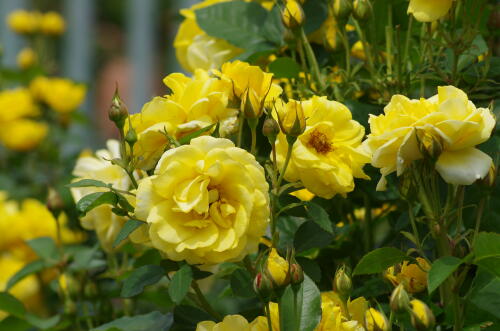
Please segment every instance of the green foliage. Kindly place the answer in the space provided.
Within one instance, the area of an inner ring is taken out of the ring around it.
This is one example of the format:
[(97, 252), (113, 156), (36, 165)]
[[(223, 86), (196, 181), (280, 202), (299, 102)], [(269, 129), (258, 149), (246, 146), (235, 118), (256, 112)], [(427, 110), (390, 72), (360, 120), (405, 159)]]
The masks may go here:
[(431, 294), (464, 262), (460, 259), (452, 256), (445, 256), (435, 261), (432, 265), (427, 275), (428, 279), (428, 293)]
[(191, 267), (187, 264), (183, 264), (180, 268), (173, 276), (169, 285), (168, 292), (172, 300), (177, 304), (181, 303), (184, 298), (188, 292), (190, 287), (193, 280), (193, 273)]
[(142, 293), (145, 287), (156, 283), (165, 275), (165, 271), (162, 267), (155, 265), (146, 265), (138, 268), (132, 271), (128, 277), (124, 280), (123, 285), (121, 292), (121, 296), (127, 298), (132, 297), (141, 293)]
[(95, 328), (91, 329), (91, 331), (132, 331), (155, 330), (168, 331), (173, 323), (173, 318), (172, 314), (163, 314), (157, 311), (155, 311), (150, 313), (142, 315), (138, 315), (131, 317), (123, 317), (102, 325)]
[(406, 258), (406, 254), (400, 250), (392, 247), (383, 247), (370, 252), (363, 257), (356, 266), (353, 271), (353, 275), (358, 275), (380, 273), (384, 271), (389, 267), (401, 262)]

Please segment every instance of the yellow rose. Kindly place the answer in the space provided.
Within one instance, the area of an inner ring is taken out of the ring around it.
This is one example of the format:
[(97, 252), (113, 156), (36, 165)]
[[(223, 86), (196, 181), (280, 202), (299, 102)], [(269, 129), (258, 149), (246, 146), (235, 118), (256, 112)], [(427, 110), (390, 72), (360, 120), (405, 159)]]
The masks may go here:
[(5, 110), (0, 112), (0, 124), (5, 128), (6, 122), (22, 118), (23, 117), (28, 117), (35, 116), (39, 115), (39, 109), (35, 102), (30, 93), (27, 89), (21, 88), (15, 88), (17, 89), (5, 90), (0, 93), (0, 109)]
[(290, 195), (297, 197), (300, 200), (305, 201), (309, 201), (313, 199), (315, 195), (306, 189), (302, 189), (290, 193)]
[(435, 0), (431, 1), (425, 0), (410, 0), (408, 8), (408, 14), (412, 14), (418, 21), (423, 22), (433, 22), (439, 19), (447, 14), (450, 9), (452, 5), (453, 0)]
[(223, 63), (220, 73), (216, 72), (221, 78), (221, 79), (230, 83), (232, 87), (232, 91), (237, 98), (242, 99), (246, 92), (251, 98), (254, 109), (258, 108), (264, 102), (270, 107), (280, 96), (282, 92), (282, 89), (279, 85), (272, 82), (273, 78), (273, 74), (264, 72), (259, 66), (253, 66), (246, 62), (238, 61)]
[(33, 66), (38, 60), (37, 54), (30, 48), (24, 48), (19, 52), (17, 56), (16, 61), (18, 65), (21, 69), (27, 69)]
[(35, 78), (31, 80), (29, 87), (29, 90), (34, 98), (38, 100), (43, 101), (45, 95), (50, 83), (50, 79), (48, 77), (42, 76), (36, 76)]
[(389, 322), (384, 314), (377, 310), (373, 308), (369, 308), (366, 312), (365, 314), (366, 328), (367, 331), (386, 331), (390, 329), (390, 327)]
[(409, 264), (407, 260), (397, 267), (400, 271), (396, 273), (395, 267), (389, 267), (385, 273), (385, 278), (387, 279), (395, 286), (402, 284), (404, 285), (406, 291), (410, 293), (416, 293), (421, 292), (427, 288), (427, 274), (430, 269), (430, 265), (425, 259), (418, 257), (417, 260), (417, 264), (413, 263)]
[(356, 58), (362, 60), (366, 60), (366, 56), (363, 43), (362, 42), (358, 40), (353, 45), (351, 49), (351, 55)]
[[(129, 190), (130, 184), (130, 179), (124, 169), (117, 165), (113, 165), (110, 160), (120, 157), (120, 151), (119, 142), (115, 140), (108, 140), (107, 145), (108, 149), (98, 150), (95, 156), (80, 156), (73, 171), (75, 177), (74, 182), (84, 179), (90, 179), (99, 180), (112, 185), (113, 188), (121, 190)], [(111, 205), (102, 205), (89, 212), (80, 219), (81, 226), (88, 230), (94, 230), (104, 250), (109, 251), (113, 250), (113, 243), (117, 235), (128, 218), (115, 215), (111, 210)], [(97, 192), (107, 191), (103, 188), (91, 187), (79, 187), (70, 189), (75, 202), (89, 194)], [(139, 235), (142, 230), (139, 229), (132, 234)], [(139, 242), (143, 242), (142, 238), (137, 238)], [(131, 237), (132, 241), (136, 242), (133, 235)], [(127, 195), (127, 199), (132, 197)], [(129, 202), (134, 204), (134, 200)]]
[(65, 28), (65, 22), (62, 16), (56, 12), (50, 11), (42, 15), (40, 23), (40, 29), (43, 34), (52, 35), (60, 35), (64, 32)]
[(166, 151), (161, 158), (152, 177), (143, 179), (138, 187), (136, 214), (139, 219), (146, 220), (150, 225), (149, 233), (153, 246), (166, 254), (168, 258), (176, 261), (185, 260), (191, 264), (214, 264), (226, 261), (237, 261), (257, 249), (260, 238), (264, 233), (268, 223), (269, 211), (268, 185), (265, 178), (263, 169), (250, 153), (235, 147), (230, 140), (208, 136), (203, 136), (191, 140), (190, 144)]
[(197, 326), (196, 331), (255, 331), (268, 331), (267, 320), (264, 325), (259, 317), (250, 324), (243, 316), (239, 315), (228, 315), (224, 317), (223, 321), (218, 323), (211, 321), (207, 321), (199, 322)]
[(180, 24), (178, 32), (174, 41), (174, 46), (176, 50), (176, 55), (179, 62), (184, 69), (189, 72), (195, 72), (196, 69), (202, 69), (206, 70), (213, 69), (218, 69), (223, 63), (240, 54), (242, 50), (233, 46), (224, 40), (209, 36), (200, 28), (196, 22), (195, 10), (213, 5), (217, 3), (230, 1), (228, 0), (206, 0), (195, 5), (188, 9), (181, 10), (181, 15), (185, 17), (184, 21)]
[(131, 116), (132, 125), (138, 134), (138, 141), (134, 148), (135, 155), (141, 158), (138, 166), (146, 170), (153, 168), (161, 155), (169, 143), (168, 139), (165, 133), (177, 139), (215, 123), (220, 122), (219, 135), (224, 136), (237, 129), (237, 122), (238, 110), (227, 108), (229, 94), (231, 93), (231, 86), (229, 82), (210, 77), (206, 71), (197, 70), (194, 77), (190, 78), (180, 73), (172, 73), (164, 79), (164, 84), (173, 91), (170, 95), (163, 97), (156, 97), (145, 105), (139, 114), (135, 114)]
[[(350, 111), (343, 105), (337, 102), (328, 100), (324, 97), (315, 97), (301, 103), (306, 121), (306, 125), (304, 133), (300, 135), (294, 144), (290, 161), (284, 177), (287, 181), (292, 182), (300, 180), (305, 187), (312, 193), (324, 198), (330, 198), (337, 194), (344, 195), (354, 189), (354, 178), (361, 178), (368, 179), (362, 169), (365, 163), (369, 162), (369, 156), (361, 148), (361, 141), (364, 135), (364, 128), (357, 122), (353, 120)], [(283, 165), (288, 148), (285, 135), (280, 133), (277, 140), (277, 159), (279, 170)], [(278, 111), (280, 113), (280, 103), (276, 103)]]
[(279, 255), (275, 248), (272, 248), (268, 257), (266, 264), (266, 268), (273, 281), (277, 286), (281, 286), (286, 285), (289, 270), (289, 266), (288, 262)]
[(4, 144), (9, 149), (19, 151), (27, 151), (37, 147), (46, 136), (48, 132), (48, 127), (46, 124), (27, 119), (19, 119), (9, 122), (7, 126), (6, 124), (0, 132), (0, 142)]
[(411, 317), (412, 325), (418, 330), (426, 330), (430, 329), (434, 326), (435, 322), (435, 318), (432, 312), (428, 306), (423, 302), (416, 299), (410, 300), (411, 312)]
[(377, 186), (377, 190), (384, 190), (386, 186), (385, 176), (395, 171), (399, 177), (413, 161), (423, 158), (417, 139), (417, 133), (421, 137), (428, 136), (439, 145), (440, 154), (437, 158), (436, 169), (446, 182), (459, 185), (468, 185), (481, 178), (486, 177), (492, 161), (490, 157), (474, 147), (488, 140), (495, 125), (495, 118), (489, 109), (483, 108), (476, 108), (463, 91), (452, 86), (438, 87), (438, 94), (428, 99), (411, 100), (404, 96), (398, 95), (393, 96), (390, 103), (385, 107), (384, 114), (377, 116), (371, 115), (369, 120), (371, 131), (363, 145), (372, 155), (372, 165), (381, 169), (382, 177)]
[(21, 34), (31, 34), (37, 32), (39, 27), (40, 21), (40, 14), (36, 12), (30, 12), (23, 10), (17, 10), (11, 13), (10, 13), (7, 19), (7, 23), (10, 28), (15, 32)]
[(60, 78), (50, 78), (45, 83), (43, 90), (43, 101), (47, 103), (47, 105), (57, 112), (63, 114), (69, 113), (75, 110), (83, 103), (86, 93), (86, 89), (85, 85), (75, 83), (68, 79)]

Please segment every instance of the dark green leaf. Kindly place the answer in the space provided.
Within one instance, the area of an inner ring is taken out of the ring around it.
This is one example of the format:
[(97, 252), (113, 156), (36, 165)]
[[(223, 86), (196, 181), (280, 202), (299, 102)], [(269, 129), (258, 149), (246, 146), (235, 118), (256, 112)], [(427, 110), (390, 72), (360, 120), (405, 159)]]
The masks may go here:
[(320, 228), (316, 223), (311, 221), (307, 221), (301, 225), (295, 234), (294, 241), (294, 246), (298, 253), (312, 248), (320, 248), (325, 247), (333, 240), (333, 236), (329, 233)]
[(83, 216), (88, 212), (97, 207), (104, 204), (116, 205), (118, 199), (114, 192), (96, 192), (85, 196), (78, 201), (76, 205), (77, 211)]
[(163, 314), (157, 311), (155, 311), (148, 314), (141, 315), (137, 315), (132, 317), (123, 317), (97, 327), (90, 331), (105, 331), (109, 330), (134, 331), (154, 330), (157, 331), (166, 331), (170, 329), (173, 323), (173, 315), (169, 313), (170, 314)]
[(387, 268), (404, 260), (406, 256), (406, 254), (400, 250), (395, 248), (389, 247), (383, 247), (370, 252), (363, 257), (354, 269), (353, 274), (354, 275), (370, 274), (379, 273), (385, 271)]
[(27, 276), (41, 271), (46, 267), (46, 265), (43, 260), (37, 260), (27, 264), (12, 276), (8, 281), (6, 286), (6, 290), (10, 289), (16, 284)]
[(486, 269), (498, 277), (500, 277), (500, 234), (494, 233), (481, 232), (478, 235), (473, 248), (474, 254), (475, 256), (474, 263)]
[(188, 292), (192, 282), (193, 278), (191, 267), (187, 264), (184, 264), (173, 276), (168, 288), (168, 291), (171, 298), (178, 305), (184, 298)]
[(305, 33), (309, 34), (319, 29), (328, 16), (327, 2), (322, 0), (309, 0), (304, 3), (303, 8), (306, 18), (304, 26)]
[(431, 268), (428, 273), (428, 293), (430, 294), (436, 289), (461, 265), (463, 261), (461, 259), (451, 256), (446, 256), (437, 260), (432, 264)]
[(127, 239), (129, 235), (139, 227), (142, 225), (145, 225), (145, 222), (140, 221), (133, 219), (129, 219), (123, 226), (122, 228), (116, 237), (114, 243), (113, 242), (113, 247), (117, 247), (123, 240)]
[(319, 283), (321, 279), (321, 270), (318, 264), (314, 261), (305, 257), (297, 256), (296, 259), (303, 269), (304, 272), (315, 282)]
[(10, 315), (0, 321), (0, 330), (13, 331), (25, 331), (32, 330), (33, 328), (30, 324), (23, 319)]
[(125, 210), (129, 212), (133, 212), (135, 208), (134, 208), (124, 196), (118, 193), (116, 193), (118, 198), (118, 205), (122, 207)]
[(274, 6), (272, 10), (268, 14), (265, 22), (263, 28), (262, 32), (268, 41), (269, 41), (278, 47), (284, 43), (285, 28), (282, 22), (280, 6)]
[(0, 292), (0, 311), (1, 311), (19, 318), (23, 318), (26, 312), (24, 305), (17, 299), (13, 296), (10, 294), (6, 292)]
[(479, 308), (491, 314), (497, 318), (500, 318), (500, 310), (497, 308), (500, 307), (500, 278), (496, 277), (484, 286), (477, 290), (473, 292), (470, 301)]
[[(280, 300), (280, 323), (281, 321), (280, 330), (294, 330), (309, 331), (314, 330), (319, 323), (321, 318), (321, 297), (320, 292), (316, 285), (307, 275), (305, 275), (304, 282), (294, 288), (290, 285), (286, 288)], [(296, 299), (297, 312), (294, 311), (294, 303)]]
[(195, 330), (198, 322), (209, 320), (213, 320), (213, 317), (200, 309), (193, 306), (181, 305), (174, 308), (174, 316), (176, 327), (182, 327), (181, 330)]
[(189, 144), (191, 140), (200, 136), (207, 132), (211, 131), (217, 124), (218, 123), (215, 123), (200, 129), (196, 131), (186, 135), (179, 139), (179, 143), (182, 145)]
[(299, 64), (292, 59), (288, 57), (282, 57), (278, 58), (269, 65), (269, 70), (273, 73), (276, 78), (298, 78), (299, 74), (301, 70)]
[(240, 268), (234, 271), (231, 276), (230, 282), (231, 284), (231, 288), (233, 292), (236, 296), (245, 297), (255, 297), (256, 293), (253, 289), (253, 280), (251, 276), (248, 271)]
[(99, 187), (108, 188), (111, 186), (110, 185), (98, 180), (88, 179), (84, 179), (79, 181), (66, 185), (66, 186), (71, 188), (74, 187)]
[(333, 234), (333, 230), (332, 223), (328, 214), (322, 207), (312, 202), (309, 202), (306, 204), (307, 208), (307, 212), (310, 220), (314, 221), (317, 224), (324, 230), (332, 234)]
[(193, 279), (197, 280), (206, 278), (212, 275), (213, 274), (212, 272), (200, 270), (200, 269), (194, 266), (191, 266), (193, 275)]
[(126, 298), (134, 296), (141, 293), (144, 289), (144, 287), (157, 283), (165, 274), (164, 268), (156, 265), (147, 265), (138, 268), (132, 271), (130, 275), (124, 280), (123, 286), (121, 292), (121, 296)]
[(59, 258), (59, 253), (56, 244), (52, 238), (48, 237), (40, 237), (27, 241), (27, 243), (39, 257), (46, 261), (51, 262), (57, 261)]

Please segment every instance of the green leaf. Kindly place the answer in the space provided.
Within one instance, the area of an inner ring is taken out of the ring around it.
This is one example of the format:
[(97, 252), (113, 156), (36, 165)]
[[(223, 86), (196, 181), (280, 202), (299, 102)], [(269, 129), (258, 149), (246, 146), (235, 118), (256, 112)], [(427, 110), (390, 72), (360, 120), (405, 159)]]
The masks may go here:
[(500, 278), (496, 277), (489, 282), (484, 286), (479, 289), (475, 290), (471, 296), (470, 300), (474, 305), (483, 310), (491, 314), (497, 318), (500, 318), (500, 312), (498, 308), (500, 305)]
[(90, 179), (84, 179), (79, 181), (78, 181), (67, 185), (67, 187), (73, 188), (76, 187), (96, 187), (109, 188), (111, 185), (98, 180)]
[(200, 129), (196, 131), (186, 135), (179, 139), (179, 143), (182, 145), (189, 144), (191, 140), (200, 136), (207, 132), (208, 132), (218, 124), (216, 123), (210, 125)]
[(445, 256), (435, 261), (432, 265), (427, 275), (428, 279), (428, 293), (430, 294), (441, 285), (441, 283), (445, 281), (463, 262), (461, 259), (451, 256)]
[(56, 262), (59, 258), (59, 253), (56, 244), (52, 238), (48, 237), (40, 237), (27, 241), (27, 243), (39, 257), (48, 262)]
[(500, 278), (500, 234), (494, 233), (481, 232), (478, 235), (474, 244), (473, 250), (475, 258), (473, 263), (484, 268), (490, 272)]
[(122, 207), (125, 210), (129, 212), (133, 212), (135, 208), (134, 208), (124, 196), (118, 193), (116, 193), (116, 194), (118, 198), (118, 205)]
[(130, 275), (124, 280), (123, 286), (121, 292), (121, 297), (127, 298), (134, 296), (144, 291), (144, 287), (157, 283), (165, 274), (164, 268), (156, 265), (147, 265), (138, 268), (132, 271)]
[(17, 331), (31, 331), (33, 328), (28, 322), (21, 318), (20, 318), (10, 315), (0, 321), (0, 330)]
[(245, 49), (255, 49), (255, 45), (269, 44), (270, 47), (282, 38), (280, 26), (276, 26), (277, 22), (276, 17), (276, 12), (269, 12), (256, 2), (233, 1), (220, 3), (196, 10), (196, 19), (198, 24), (208, 35), (226, 40), (233, 45)]
[(191, 267), (187, 264), (184, 264), (173, 276), (168, 288), (168, 291), (171, 298), (178, 305), (184, 298), (188, 292), (192, 282), (193, 278)]
[(133, 219), (129, 219), (123, 226), (122, 228), (116, 237), (114, 243), (113, 242), (113, 247), (117, 247), (123, 240), (127, 239), (129, 235), (139, 227), (146, 224), (147, 223), (137, 220)]
[(110, 330), (133, 331), (156, 330), (160, 331), (165, 331), (170, 329), (173, 323), (173, 314), (163, 314), (157, 311), (155, 311), (148, 314), (134, 316), (132, 317), (123, 317), (97, 327), (90, 331), (105, 331)]
[[(310, 331), (314, 330), (321, 320), (321, 295), (319, 290), (313, 281), (306, 275), (302, 284), (294, 286), (290, 285), (286, 288), (280, 300), (280, 305), (281, 309), (280, 314), (280, 330), (293, 330)], [(296, 312), (294, 305), (296, 299)]]
[(292, 59), (288, 57), (282, 57), (278, 58), (269, 65), (269, 70), (273, 73), (276, 78), (298, 78), (301, 70), (299, 64)]
[(319, 29), (328, 16), (328, 11), (327, 2), (322, 0), (309, 0), (304, 3), (303, 8), (306, 18), (304, 26), (304, 30), (307, 35)]
[(307, 207), (307, 211), (309, 218), (317, 224), (324, 230), (332, 234), (333, 234), (333, 230), (332, 223), (328, 214), (322, 207), (312, 202), (308, 202), (306, 205)]
[(255, 297), (256, 293), (253, 289), (253, 280), (251, 276), (248, 271), (240, 268), (237, 268), (231, 275), (230, 283), (232, 291), (233, 291), (234, 295), (242, 297)]
[(213, 317), (197, 307), (185, 305), (181, 305), (174, 308), (174, 319), (177, 327), (179, 327), (179, 330), (195, 330), (198, 323), (202, 321), (213, 320)]
[(319, 248), (326, 247), (333, 240), (333, 236), (329, 233), (320, 228), (316, 223), (311, 221), (307, 221), (300, 226), (295, 233), (294, 242), (294, 246), (298, 252), (302, 252), (312, 248)]
[(117, 195), (113, 192), (96, 192), (85, 196), (78, 201), (76, 205), (76, 208), (80, 215), (83, 216), (88, 212), (97, 207), (104, 204), (116, 205), (118, 200)]
[(6, 290), (10, 289), (16, 284), (27, 276), (41, 271), (46, 267), (46, 265), (43, 260), (37, 260), (27, 264), (13, 275), (8, 281), (6, 286)]
[(24, 305), (16, 298), (10, 294), (6, 292), (0, 292), (0, 311), (1, 311), (19, 318), (23, 318), (26, 312)]
[(29, 313), (27, 313), (25, 317), (26, 321), (32, 325), (42, 330), (44, 330), (52, 328), (58, 324), (61, 318), (61, 316), (60, 315), (56, 315), (52, 317), (48, 318), (41, 318), (33, 314)]
[(385, 271), (388, 267), (392, 266), (404, 260), (406, 256), (406, 254), (400, 250), (395, 248), (389, 247), (385, 247), (383, 248), (379, 248), (372, 251), (367, 254), (362, 258), (353, 271), (353, 275), (371, 274), (378, 273)]
[(307, 257), (296, 256), (296, 259), (303, 269), (304, 272), (315, 282), (319, 283), (321, 280), (321, 271), (320, 267), (316, 261), (306, 258)]

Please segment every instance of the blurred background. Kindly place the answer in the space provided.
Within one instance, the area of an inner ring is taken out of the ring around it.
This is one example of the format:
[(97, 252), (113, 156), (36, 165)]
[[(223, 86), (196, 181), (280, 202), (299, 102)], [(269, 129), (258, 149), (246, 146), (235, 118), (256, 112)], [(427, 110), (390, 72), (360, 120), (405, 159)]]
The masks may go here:
[(132, 113), (140, 111), (142, 105), (156, 95), (166, 94), (166, 88), (161, 81), (168, 73), (182, 70), (177, 62), (172, 44), (180, 21), (179, 9), (191, 6), (198, 0), (0, 0), (0, 40), (3, 68), (16, 68), (16, 56), (26, 44), (26, 40), (8, 28), (6, 21), (8, 14), (18, 9), (60, 12), (66, 21), (66, 32), (56, 42), (58, 65), (55, 71), (59, 75), (87, 85), (88, 91), (85, 102), (81, 108), (93, 129), (91, 134), (87, 131), (79, 135), (83, 146), (100, 146), (105, 139), (116, 136), (116, 130), (107, 117), (107, 112), (116, 84), (119, 86), (120, 94)]

